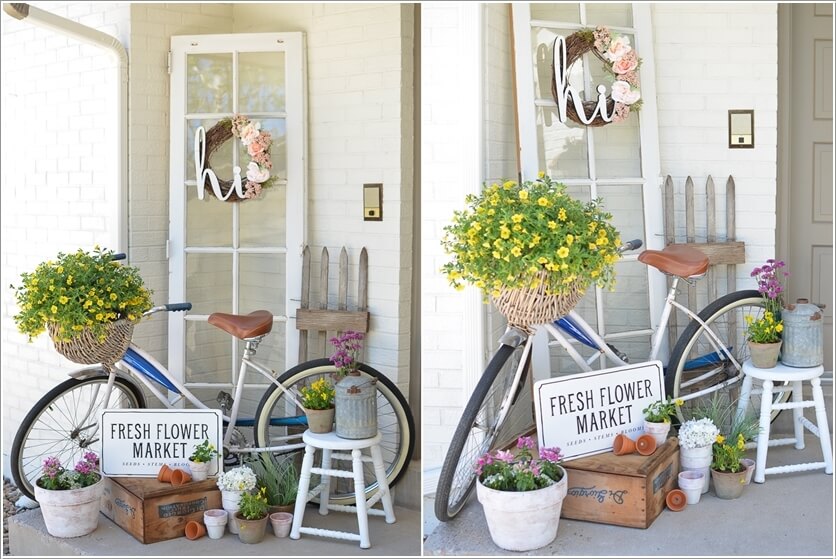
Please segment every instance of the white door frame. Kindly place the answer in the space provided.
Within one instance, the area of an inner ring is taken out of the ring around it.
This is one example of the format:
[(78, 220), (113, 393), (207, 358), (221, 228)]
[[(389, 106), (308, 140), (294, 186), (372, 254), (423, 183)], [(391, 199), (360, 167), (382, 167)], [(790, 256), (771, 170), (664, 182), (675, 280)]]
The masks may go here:
[[(186, 61), (189, 54), (229, 52), (286, 52), (285, 103), (287, 165), (285, 271), (286, 276), (285, 315), (274, 317), (275, 322), (286, 322), (285, 349), (285, 371), (297, 363), (299, 335), (294, 323), (301, 292), (301, 257), (306, 238), (307, 192), (306, 176), (307, 156), (307, 106), (305, 46), (305, 35), (300, 32), (286, 33), (269, 33), (172, 36), (171, 41), (170, 164), (170, 200), (169, 215), (170, 227), (167, 254), (169, 261), (169, 299), (174, 302), (185, 301), (185, 246), (186, 236), (185, 209), (186, 197), (184, 188), (195, 188), (195, 181), (186, 181), (184, 137), (186, 132)], [(181, 381), (185, 381), (185, 320), (205, 320), (209, 316), (169, 313), (168, 356), (168, 367)], [(225, 118), (231, 114), (200, 114), (201, 118)], [(233, 88), (233, 111), (238, 110), (237, 88)], [(237, 312), (238, 301), (233, 298), (233, 312)], [(232, 371), (236, 371), (236, 363), (232, 363)]]

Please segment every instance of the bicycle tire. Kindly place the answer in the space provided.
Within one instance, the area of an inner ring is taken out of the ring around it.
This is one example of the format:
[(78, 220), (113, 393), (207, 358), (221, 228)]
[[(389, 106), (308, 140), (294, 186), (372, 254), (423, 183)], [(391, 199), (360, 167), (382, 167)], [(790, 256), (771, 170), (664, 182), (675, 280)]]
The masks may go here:
[[(414, 421), (408, 403), (394, 383), (377, 370), (365, 364), (360, 364), (359, 369), (363, 374), (377, 379), (377, 389), (378, 427), (383, 439), (380, 445), (389, 487), (393, 487), (404, 475), (413, 453), (416, 439)], [(275, 417), (274, 410), (286, 406), (296, 414), (304, 416), (275, 384), (271, 384), (263, 396), (256, 410), (254, 436), (257, 447), (269, 447), (271, 419)], [(318, 378), (335, 374), (337, 370), (327, 357), (302, 363), (285, 372), (278, 380), (287, 390), (312, 382)], [(355, 492), (350, 482), (341, 483), (335, 479), (331, 483), (332, 492), (328, 501), (337, 505), (349, 505), (355, 503)], [(370, 462), (364, 464), (367, 480), (375, 480), (373, 466)], [(367, 499), (377, 491), (377, 481), (372, 481), (366, 488)], [(273, 436), (288, 435), (288, 427), (273, 427)], [(303, 450), (298, 450), (300, 466)], [(306, 428), (302, 425), (298, 430), (300, 434)]]
[[(686, 364), (699, 356), (712, 352), (707, 341), (708, 337), (697, 320), (691, 320), (674, 347), (666, 373), (666, 391), (673, 398), (679, 398), (693, 391), (682, 390), (689, 376), (711, 374), (706, 383), (697, 385), (697, 389), (708, 388), (743, 373), (735, 368), (732, 362), (726, 358), (721, 363), (711, 363), (695, 369), (686, 370)], [(728, 294), (716, 300), (704, 308), (698, 315), (729, 346), (738, 363), (743, 363), (748, 357), (748, 347), (745, 340), (745, 315), (755, 315), (756, 319), (764, 309), (762, 295), (757, 290), (744, 290)], [(710, 395), (706, 394), (686, 403), (683, 407), (677, 410), (680, 422), (688, 418), (693, 407), (710, 399)], [(727, 396), (725, 403), (730, 404), (738, 399), (734, 392), (740, 388), (741, 383), (734, 383), (729, 386), (711, 393), (715, 394), (722, 389)], [(775, 403), (788, 401), (791, 391), (779, 389), (781, 385), (776, 385), (774, 399)], [(750, 406), (759, 413), (760, 398), (756, 394), (750, 398)], [(736, 331), (729, 338), (729, 332), (733, 317)], [(772, 410), (773, 422), (781, 410)]]
[[(531, 361), (529, 353), (517, 386), (513, 382), (523, 352), (524, 344), (516, 347), (502, 344), (487, 366), (463, 412), (447, 452), (440, 474), (435, 496), (435, 514), (440, 521), (447, 522), (457, 515), (463, 507), (472, 491), (476, 481), (475, 464), (480, 456), (493, 449), (498, 440), (509, 442), (499, 437), (516, 436), (533, 424), (533, 415), (525, 428), (507, 421), (519, 399), (520, 390), (525, 384)], [(482, 417), (491, 415), (501, 408), (510, 399), (509, 412), (488, 427), (482, 424)], [(498, 394), (502, 397), (498, 400), (494, 396)]]
[[(38, 401), (24, 418), (15, 436), (10, 455), (12, 476), (17, 487), (27, 497), (34, 499), (34, 482), (41, 475), (43, 459), (52, 456), (58, 457), (64, 467), (72, 468), (82, 457), (83, 453), (88, 451), (101, 452), (101, 439), (86, 440), (83, 435), (88, 428), (77, 423), (82, 419), (73, 413), (78, 412), (82, 406), (78, 405), (99, 397), (98, 387), (90, 394), (95, 385), (107, 384), (108, 374), (100, 367), (89, 369), (95, 376), (80, 379), (69, 378), (52, 389)], [(108, 410), (115, 407), (142, 408), (146, 406), (144, 395), (138, 387), (127, 379), (117, 376), (114, 380), (111, 402), (117, 393), (121, 394), (116, 406), (109, 406)], [(102, 407), (102, 402), (96, 403), (94, 399), (86, 416), (98, 422), (98, 412)], [(46, 431), (56, 433), (53, 439), (42, 438)]]

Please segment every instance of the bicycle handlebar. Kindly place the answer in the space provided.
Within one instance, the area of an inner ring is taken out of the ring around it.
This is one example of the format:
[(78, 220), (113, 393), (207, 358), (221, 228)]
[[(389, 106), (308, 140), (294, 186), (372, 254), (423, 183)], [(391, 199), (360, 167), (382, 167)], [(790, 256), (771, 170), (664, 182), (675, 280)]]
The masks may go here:
[(112, 261), (124, 260), (128, 257), (125, 253), (114, 253), (111, 258)]
[(143, 313), (143, 316), (148, 316), (154, 314), (158, 312), (176, 312), (187, 311), (192, 309), (192, 305), (189, 301), (184, 303), (169, 304), (153, 307), (147, 311)]
[(640, 239), (633, 239), (635, 240), (628, 241), (618, 248), (618, 252), (621, 253), (628, 251), (638, 250), (643, 244), (643, 241)]

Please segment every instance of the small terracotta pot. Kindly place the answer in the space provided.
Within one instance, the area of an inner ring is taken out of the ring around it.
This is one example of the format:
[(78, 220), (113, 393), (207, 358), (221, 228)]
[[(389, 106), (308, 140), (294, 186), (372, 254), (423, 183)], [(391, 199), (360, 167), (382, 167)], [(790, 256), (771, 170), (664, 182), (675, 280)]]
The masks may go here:
[(173, 470), (167, 465), (165, 463), (160, 469), (157, 476), (157, 480), (163, 483), (170, 483)]
[(185, 526), (185, 534), (188, 540), (196, 540), (202, 537), (206, 534), (206, 529), (205, 525), (193, 520), (188, 522)]
[(619, 456), (629, 454), (636, 452), (636, 442), (625, 434), (622, 433), (617, 435), (614, 441), (613, 448), (614, 454)]
[(685, 508), (687, 504), (687, 498), (685, 492), (679, 489), (671, 489), (666, 496), (666, 503), (669, 509), (675, 512), (679, 512)]
[(190, 482), (192, 478), (191, 474), (181, 469), (175, 469), (171, 474), (171, 481), (172, 485), (182, 485)]
[(652, 455), (655, 451), (657, 447), (657, 443), (656, 439), (653, 435), (649, 434), (643, 434), (637, 439), (636, 444), (636, 448), (641, 455), (646, 456)]

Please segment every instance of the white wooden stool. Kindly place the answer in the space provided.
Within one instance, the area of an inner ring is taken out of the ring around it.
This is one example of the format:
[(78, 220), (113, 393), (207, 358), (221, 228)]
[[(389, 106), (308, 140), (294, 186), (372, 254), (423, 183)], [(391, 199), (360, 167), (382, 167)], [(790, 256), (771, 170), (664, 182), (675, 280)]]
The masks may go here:
[[(756, 444), (757, 448), (756, 465), (753, 481), (763, 483), (767, 474), (777, 474), (820, 469), (824, 469), (826, 474), (833, 474), (833, 459), (826, 412), (820, 377), (824, 371), (823, 366), (803, 368), (789, 367), (779, 362), (774, 368), (764, 369), (754, 367), (749, 359), (743, 365), (744, 379), (737, 411), (738, 417), (745, 412), (751, 394), (761, 394), (760, 418), (760, 430)], [(796, 449), (804, 449), (804, 427), (819, 438), (824, 462), (804, 463), (766, 468), (767, 447), (794, 444)], [(785, 410), (791, 409), (793, 413), (794, 437), (770, 440), (771, 412), (776, 409)], [(773, 402), (773, 386), (775, 382), (789, 382), (787, 386), (781, 389), (792, 391), (792, 401), (780, 404)], [(813, 400), (808, 402), (802, 399), (802, 381), (811, 381)], [(817, 426), (806, 418), (802, 410), (807, 407), (815, 407)], [(753, 378), (762, 381), (762, 390), (752, 390)]]
[[(392, 524), (396, 521), (380, 448), (381, 437), (380, 433), (371, 438), (354, 440), (341, 438), (334, 432), (319, 434), (306, 430), (303, 434), (303, 441), (306, 446), (300, 477), (290, 538), (299, 539), (301, 533), (340, 539), (359, 541), (361, 548), (366, 549), (370, 547), (368, 523), (368, 514), (384, 516), (387, 523)], [(358, 523), (359, 533), (353, 533), (302, 526), (306, 503), (319, 495), (319, 513), (326, 516), (330, 510), (345, 512), (356, 512)], [(330, 480), (331, 476), (336, 477), (353, 478), (354, 482), (356, 505), (350, 506), (329, 504)], [(366, 489), (363, 462), (372, 462), (379, 490), (369, 499), (364, 498)], [(352, 471), (332, 469), (332, 460), (352, 462)], [(315, 449), (322, 449), (321, 467), (313, 467)], [(311, 474), (320, 474), (321, 483), (309, 491)], [(371, 508), (378, 501), (382, 502), (383, 510)], [(371, 456), (363, 456), (361, 450), (368, 448)], [(351, 451), (350, 454), (335, 453), (332, 451)]]

